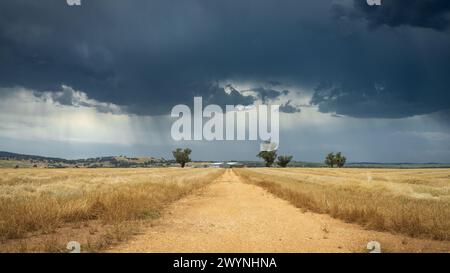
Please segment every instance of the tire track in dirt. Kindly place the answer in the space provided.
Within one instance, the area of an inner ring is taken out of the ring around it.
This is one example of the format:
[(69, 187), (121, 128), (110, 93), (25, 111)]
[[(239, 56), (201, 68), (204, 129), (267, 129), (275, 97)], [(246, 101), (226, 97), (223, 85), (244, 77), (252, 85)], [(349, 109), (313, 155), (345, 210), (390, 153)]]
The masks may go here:
[(369, 241), (375, 240), (380, 242), (382, 251), (397, 252), (450, 252), (450, 242), (416, 239), (400, 235), (366, 230), (357, 225), (345, 223), (329, 216), (308, 212), (304, 212), (285, 201), (274, 196), (257, 186), (244, 183), (232, 170), (227, 170), (224, 175), (202, 190), (175, 203), (168, 207), (161, 218), (151, 227), (145, 228), (143, 232), (122, 245), (111, 247), (107, 252), (247, 252), (367, 252), (366, 246)]

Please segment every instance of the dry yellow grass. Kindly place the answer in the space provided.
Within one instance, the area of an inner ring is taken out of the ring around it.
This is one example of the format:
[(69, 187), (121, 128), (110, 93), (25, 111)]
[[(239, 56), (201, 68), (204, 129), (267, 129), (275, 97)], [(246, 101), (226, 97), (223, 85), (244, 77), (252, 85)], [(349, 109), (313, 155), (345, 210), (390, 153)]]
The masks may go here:
[(291, 202), (295, 206), (316, 212), (329, 214), (334, 217), (350, 222), (354, 222), (375, 230), (384, 230), (402, 233), (416, 237), (425, 237), (442, 240), (450, 240), (450, 169), (359, 169), (297, 168), (275, 169), (259, 168), (261, 169), (236, 169), (236, 173), (243, 177), (246, 181), (263, 187), (272, 193)]
[(63, 169), (59, 170), (49, 169), (0, 169), (0, 239), (3, 245), (13, 239), (26, 238), (5, 251), (26, 250), (27, 246), (21, 245), (37, 236), (45, 236), (45, 242), (50, 241), (49, 246), (35, 249), (37, 251), (53, 251), (62, 247), (50, 248), (55, 246), (53, 237), (47, 235), (52, 234), (68, 225), (79, 225), (93, 221), (100, 225), (108, 225), (114, 227), (101, 236), (103, 241), (107, 237), (118, 237), (127, 229), (127, 223), (137, 220), (149, 219), (156, 217), (165, 204), (172, 202), (212, 181), (223, 173), (221, 169), (186, 169), (164, 168), (162, 169)]

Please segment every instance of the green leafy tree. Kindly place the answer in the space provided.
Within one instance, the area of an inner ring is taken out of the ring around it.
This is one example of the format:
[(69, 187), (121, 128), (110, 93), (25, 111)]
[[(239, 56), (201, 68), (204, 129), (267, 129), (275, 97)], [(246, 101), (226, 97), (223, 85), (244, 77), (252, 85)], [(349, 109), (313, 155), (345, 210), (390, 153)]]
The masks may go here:
[(326, 157), (324, 162), (325, 162), (326, 165), (332, 168), (334, 167), (335, 161), (335, 157), (334, 153), (329, 153)]
[(335, 156), (335, 162), (336, 166), (340, 168), (344, 166), (346, 162), (346, 157), (341, 154), (341, 152), (338, 152)]
[(274, 162), (277, 156), (276, 150), (272, 150), (274, 151), (262, 151), (258, 153), (257, 157), (262, 158), (266, 163), (266, 167), (271, 167)]
[(176, 150), (172, 151), (172, 153), (176, 161), (176, 162), (180, 164), (182, 168), (184, 168), (186, 163), (191, 162), (190, 155), (192, 151), (188, 148), (184, 149), (178, 148)]
[(289, 164), (293, 157), (294, 156), (278, 156), (278, 160), (277, 163), (279, 166), (284, 168), (285, 167)]

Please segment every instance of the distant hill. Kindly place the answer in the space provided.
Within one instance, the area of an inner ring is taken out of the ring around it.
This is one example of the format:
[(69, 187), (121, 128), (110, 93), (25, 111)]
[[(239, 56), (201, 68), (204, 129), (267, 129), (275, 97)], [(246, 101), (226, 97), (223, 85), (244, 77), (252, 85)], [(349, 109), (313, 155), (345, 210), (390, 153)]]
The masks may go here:
[(69, 159), (22, 154), (0, 151), (0, 168), (12, 168), (10, 167), (23, 168), (31, 167), (40, 168), (62, 168), (75, 167), (96, 168), (103, 167), (107, 168), (114, 167), (126, 168), (131, 167), (157, 167), (169, 165), (173, 162), (162, 159), (151, 157), (137, 157), (115, 156), (111, 156), (92, 158), (71, 160)]
[[(164, 158), (144, 157), (110, 156), (82, 159), (77, 159), (73, 160), (60, 158), (21, 154), (3, 151), (0, 151), (0, 168), (33, 168), (100, 168), (125, 168), (148, 167), (163, 167), (176, 165), (174, 160), (165, 160)], [(450, 164), (438, 163), (389, 163), (367, 162), (348, 162), (345, 167), (358, 168), (450, 168)], [(305, 167), (309, 168), (326, 167), (324, 163), (297, 161), (292, 161), (287, 167)], [(261, 161), (238, 161), (248, 167), (263, 167), (266, 165)], [(189, 164), (194, 167), (203, 166), (207, 166), (207, 161), (196, 161)]]
[(7, 159), (24, 160), (28, 160), (47, 161), (56, 161), (60, 162), (67, 161), (66, 159), (49, 157), (39, 156), (34, 155), (30, 155), (20, 154), (2, 151), (0, 151), (0, 159)]
[(448, 163), (436, 163), (432, 162), (426, 163), (410, 163), (406, 162), (394, 163), (387, 163), (367, 162), (351, 162), (346, 164), (346, 167), (361, 168), (450, 168), (450, 164)]

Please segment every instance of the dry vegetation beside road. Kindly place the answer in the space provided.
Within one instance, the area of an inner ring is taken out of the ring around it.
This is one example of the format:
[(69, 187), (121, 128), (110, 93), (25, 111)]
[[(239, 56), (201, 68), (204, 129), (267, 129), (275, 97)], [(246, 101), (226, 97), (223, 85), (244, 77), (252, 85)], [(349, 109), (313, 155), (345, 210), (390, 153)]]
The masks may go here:
[(355, 224), (345, 223), (328, 215), (302, 211), (291, 204), (255, 185), (245, 182), (234, 173), (239, 169), (229, 169), (217, 180), (198, 191), (168, 206), (154, 224), (143, 229), (139, 235), (134, 236), (122, 244), (106, 248), (107, 252), (174, 252), (178, 253), (215, 252), (221, 253), (226, 252), (261, 253), (284, 252), (296, 253), (313, 252), (368, 252), (367, 243), (374, 240), (380, 243), (382, 252), (442, 252), (446, 253), (450, 251), (450, 245), (448, 241), (414, 238), (405, 235), (369, 230)]
[[(385, 251), (447, 252), (450, 239), (450, 169), (404, 169), (248, 168), (231, 170), (192, 168), (139, 169), (0, 169), (0, 252), (67, 252), (66, 243), (73, 240), (80, 242), (83, 252), (108, 250), (113, 251), (222, 251), (362, 252), (368, 240), (380, 240)], [(399, 235), (368, 230), (360, 227), (403, 234)], [(347, 224), (326, 215), (359, 225)], [(291, 202), (293, 206), (271, 194)], [(423, 238), (413, 240), (410, 236)], [(270, 194), (255, 185), (265, 188)]]
[(236, 169), (236, 173), (249, 183), (253, 183), (286, 200), (298, 207), (315, 212), (328, 214), (336, 218), (351, 222), (360, 224), (368, 228), (376, 230), (397, 232), (416, 237), (423, 237), (441, 240), (450, 240), (450, 169), (340, 169), (316, 168), (312, 169), (302, 168), (274, 169), (260, 168), (262, 169)]
[(136, 227), (135, 221), (155, 218), (165, 205), (182, 197), (214, 180), (222, 174), (224, 170), (216, 169), (178, 169), (165, 168), (161, 169), (63, 169), (59, 170), (39, 169), (0, 169), (0, 251), (64, 251), (67, 241), (59, 239), (66, 238), (60, 233), (88, 233), (88, 239), (82, 238), (75, 238), (90, 246), (83, 246), (94, 250), (101, 248), (115, 240), (124, 237)]

